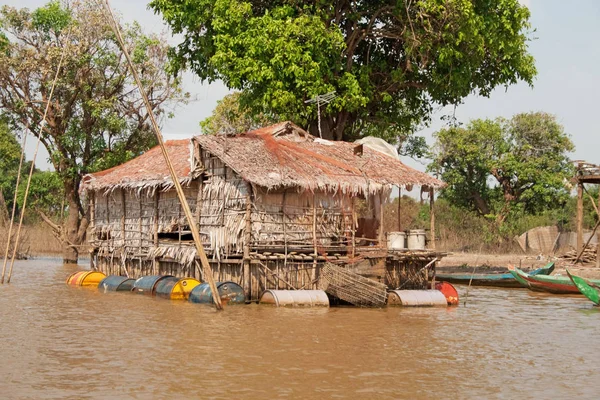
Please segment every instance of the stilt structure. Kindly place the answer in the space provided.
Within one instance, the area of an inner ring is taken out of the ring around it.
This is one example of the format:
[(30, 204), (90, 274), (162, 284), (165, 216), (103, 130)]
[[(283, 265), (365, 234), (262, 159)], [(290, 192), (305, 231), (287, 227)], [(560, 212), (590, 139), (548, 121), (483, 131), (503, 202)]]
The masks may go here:
[[(576, 173), (575, 180), (577, 187), (577, 212), (576, 216), (577, 232), (577, 255), (581, 254), (585, 249), (592, 238), (591, 236), (584, 245), (583, 224), (583, 201), (584, 193), (590, 197), (591, 202), (595, 209), (600, 223), (600, 214), (598, 211), (600, 208), (600, 194), (598, 200), (594, 199), (587, 191), (584, 184), (593, 184), (600, 185), (600, 166), (584, 162), (577, 162), (576, 167)], [(599, 242), (597, 248), (596, 266), (600, 267), (600, 232), (598, 232), (598, 238)], [(592, 232), (592, 237), (596, 232)], [(596, 201), (598, 202), (598, 206), (596, 206)]]

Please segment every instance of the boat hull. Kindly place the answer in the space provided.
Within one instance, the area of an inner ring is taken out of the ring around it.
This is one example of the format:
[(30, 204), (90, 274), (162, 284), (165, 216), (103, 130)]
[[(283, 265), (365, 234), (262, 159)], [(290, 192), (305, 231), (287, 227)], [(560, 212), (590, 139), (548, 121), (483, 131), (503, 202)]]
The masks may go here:
[[(547, 292), (555, 294), (580, 294), (580, 292), (569, 277), (559, 276), (547, 276), (541, 275), (533, 276), (522, 271), (513, 267), (509, 269), (510, 271), (516, 279), (527, 282), (527, 286), (534, 291)], [(592, 281), (595, 285), (600, 282)]]
[(567, 269), (567, 274), (573, 283), (577, 288), (581, 294), (582, 294), (596, 305), (600, 305), (600, 290), (588, 280), (584, 278), (571, 274)]
[[(475, 286), (486, 286), (510, 288), (514, 288), (527, 287), (527, 284), (519, 280), (509, 272), (510, 273), (492, 274), (436, 274), (436, 280), (459, 284), (465, 284)], [(542, 275), (549, 275), (554, 269), (554, 263), (552, 262), (545, 266), (532, 271), (529, 275), (535, 276)]]

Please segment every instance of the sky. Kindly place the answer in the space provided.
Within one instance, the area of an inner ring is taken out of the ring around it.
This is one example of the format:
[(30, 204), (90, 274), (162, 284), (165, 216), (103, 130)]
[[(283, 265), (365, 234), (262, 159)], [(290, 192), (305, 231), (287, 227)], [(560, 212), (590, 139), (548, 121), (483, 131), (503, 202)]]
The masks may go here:
[[(572, 139), (576, 148), (570, 158), (600, 164), (600, 135), (596, 113), (600, 114), (597, 96), (600, 90), (600, 0), (576, 0), (567, 3), (562, 0), (521, 0), (530, 10), (535, 39), (530, 42), (530, 53), (535, 57), (538, 74), (532, 87), (524, 83), (496, 89), (489, 98), (470, 96), (454, 112), (459, 122), (465, 123), (472, 119), (483, 118), (510, 117), (520, 112), (544, 111), (555, 115)], [(229, 92), (222, 83), (205, 84), (189, 74), (184, 76), (184, 89), (192, 94), (194, 101), (175, 110), (175, 117), (164, 124), (163, 133), (165, 139), (177, 139), (189, 137), (200, 133), (198, 122), (210, 115), (218, 100)], [(114, 10), (120, 13), (126, 22), (137, 20), (145, 30), (159, 32), (167, 29), (160, 18), (147, 9), (147, 0), (110, 1)], [(434, 114), (431, 125), (417, 133), (426, 137), (429, 144), (433, 144), (432, 133), (445, 126), (440, 117), (453, 113), (453, 108), (448, 107), (439, 110)], [(3, 0), (3, 4), (34, 9), (45, 4), (46, 0)], [(48, 168), (47, 154), (40, 154), (36, 164), (42, 169)], [(408, 164), (423, 171), (425, 161), (418, 162), (408, 159), (402, 159)], [(31, 155), (34, 144), (31, 139), (27, 154)]]

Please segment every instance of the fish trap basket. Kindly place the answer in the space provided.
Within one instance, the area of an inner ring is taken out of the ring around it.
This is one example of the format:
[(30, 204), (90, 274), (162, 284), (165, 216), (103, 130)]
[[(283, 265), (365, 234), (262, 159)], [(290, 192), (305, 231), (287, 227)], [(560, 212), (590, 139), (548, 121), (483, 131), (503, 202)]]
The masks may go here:
[(385, 306), (387, 297), (387, 286), (383, 284), (364, 277), (341, 267), (326, 263), (322, 268), (319, 280), (319, 288), (329, 294), (357, 306), (366, 307), (381, 307)]

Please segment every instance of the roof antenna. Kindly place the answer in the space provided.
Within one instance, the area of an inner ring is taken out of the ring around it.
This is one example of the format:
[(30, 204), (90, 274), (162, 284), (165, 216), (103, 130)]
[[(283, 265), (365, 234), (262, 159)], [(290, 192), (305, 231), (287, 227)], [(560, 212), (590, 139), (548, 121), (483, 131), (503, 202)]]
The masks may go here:
[(327, 104), (331, 102), (336, 96), (336, 91), (332, 91), (322, 95), (318, 95), (304, 102), (307, 104), (317, 103), (318, 117), (318, 127), (320, 138), (322, 138), (321, 123), (321, 119), (320, 108), (321, 104)]

